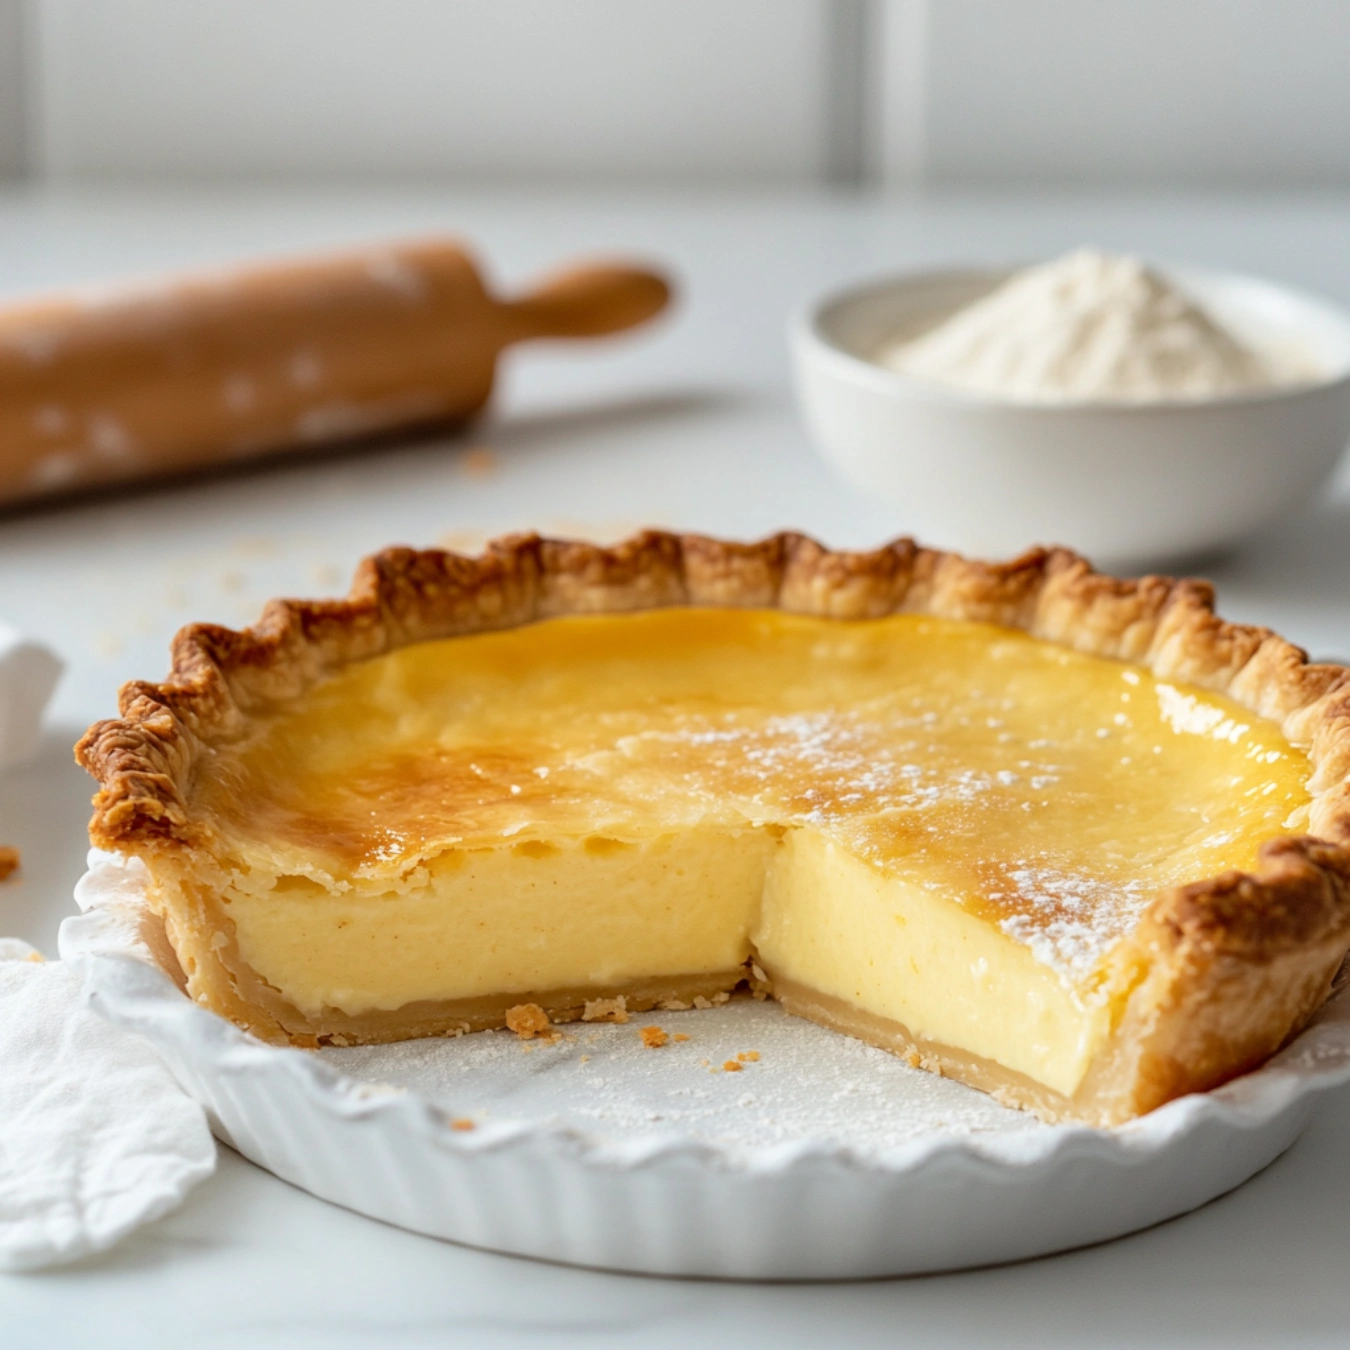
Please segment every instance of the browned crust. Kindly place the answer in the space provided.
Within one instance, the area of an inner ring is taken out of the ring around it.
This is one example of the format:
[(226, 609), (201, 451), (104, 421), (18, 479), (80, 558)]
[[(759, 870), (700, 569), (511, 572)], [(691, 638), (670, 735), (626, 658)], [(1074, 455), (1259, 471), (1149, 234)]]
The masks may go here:
[[(478, 557), (395, 547), (363, 561), (345, 601), (272, 601), (255, 627), (240, 632), (209, 625), (188, 626), (174, 638), (172, 674), (162, 683), (130, 682), (121, 690), (119, 718), (94, 724), (76, 748), (77, 758), (99, 782), (90, 837), (100, 847), (131, 854), (191, 849), (195, 835), (188, 803), (195, 772), (213, 746), (237, 736), (254, 712), (297, 696), (329, 672), (405, 645), (571, 614), (634, 611), (674, 605), (761, 607), (846, 620), (908, 612), (1002, 624), (1087, 653), (1143, 664), (1157, 675), (1221, 692), (1271, 722), (1311, 757), (1312, 837), (1274, 840), (1264, 846), (1254, 874), (1230, 874), (1162, 894), (1119, 959), (1137, 1034), (1131, 1040), (1140, 1109), (1192, 1087), (1204, 1087), (1271, 1053), (1325, 998), (1331, 976), (1350, 942), (1350, 670), (1307, 661), (1306, 653), (1264, 628), (1228, 623), (1215, 616), (1213, 590), (1206, 582), (1151, 576), (1126, 581), (1099, 574), (1067, 549), (1036, 549), (1004, 564), (975, 561), (900, 540), (868, 553), (833, 552), (801, 534), (783, 533), (749, 545), (651, 530), (612, 548), (522, 534), (495, 541)], [(1231, 1020), (1236, 999), (1256, 996), (1268, 1009), (1275, 992), (1260, 985), (1279, 971), (1284, 1009), (1245, 1036), (1210, 1027), (1206, 1007)]]
[(193, 840), (185, 800), (205, 749), (236, 734), (251, 712), (295, 697), (336, 668), (417, 642), (519, 625), (565, 614), (632, 611), (674, 605), (764, 607), (840, 619), (872, 618), (903, 612), (999, 623), (1093, 654), (1138, 662), (1157, 674), (1225, 693), (1250, 710), (1277, 723), (1292, 742), (1308, 750), (1314, 766), (1314, 831), (1322, 840), (1350, 846), (1350, 672), (1340, 666), (1308, 663), (1305, 653), (1264, 628), (1225, 622), (1214, 615), (1212, 588), (1206, 582), (1151, 576), (1126, 581), (1103, 576), (1069, 550), (1035, 550), (998, 565), (918, 547), (908, 538), (863, 554), (830, 551), (803, 535), (783, 533), (750, 545), (651, 530), (612, 548), (527, 535), (494, 540), (478, 558), (437, 550), (390, 549), (363, 561), (345, 601), (271, 601), (257, 625), (240, 632), (212, 625), (188, 625), (173, 640), (171, 673), (162, 683), (131, 681), (120, 690), (120, 718), (95, 723), (76, 747), (77, 760), (100, 782), (90, 834), (95, 844), (115, 850)]

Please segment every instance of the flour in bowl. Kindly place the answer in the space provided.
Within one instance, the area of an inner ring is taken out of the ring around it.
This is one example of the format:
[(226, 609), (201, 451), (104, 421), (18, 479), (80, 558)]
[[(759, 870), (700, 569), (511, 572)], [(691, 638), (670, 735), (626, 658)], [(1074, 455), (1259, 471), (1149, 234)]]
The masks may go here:
[(1085, 249), (1020, 272), (920, 336), (890, 346), (879, 354), (879, 363), (903, 374), (969, 392), (1034, 403), (1192, 400), (1261, 390), (1316, 379), (1318, 372), (1306, 354), (1282, 349), (1256, 349), (1229, 331), (1184, 292), (1134, 258)]

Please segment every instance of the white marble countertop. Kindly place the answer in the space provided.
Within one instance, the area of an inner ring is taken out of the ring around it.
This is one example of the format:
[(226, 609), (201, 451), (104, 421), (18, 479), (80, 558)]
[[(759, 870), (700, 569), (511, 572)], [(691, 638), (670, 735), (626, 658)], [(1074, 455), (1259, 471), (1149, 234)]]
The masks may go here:
[[(625, 250), (670, 262), (684, 283), (679, 311), (647, 335), (581, 351), (544, 349), (511, 357), (493, 417), (465, 438), (340, 455), (0, 517), (0, 618), (52, 643), (68, 663), (39, 760), (0, 783), (3, 836), (24, 849), (24, 879), (4, 892), (0, 928), (51, 949), (81, 864), (89, 784), (70, 760), (70, 746), (90, 719), (111, 713), (121, 680), (162, 674), (171, 632), (190, 619), (247, 623), (270, 595), (336, 593), (361, 554), (390, 542), (472, 544), (497, 531), (530, 527), (616, 536), (639, 524), (668, 524), (746, 536), (792, 524), (840, 545), (865, 545), (906, 529), (901, 515), (848, 494), (813, 457), (792, 413), (783, 329), (790, 306), (849, 278), (930, 263), (1039, 257), (1083, 243), (1265, 274), (1350, 302), (1350, 199), (944, 199), (912, 204), (775, 196), (513, 196), (406, 190), (276, 191), (0, 193), (0, 294), (175, 265), (436, 229), (467, 235), (502, 280), (514, 284), (575, 254)], [(653, 1280), (576, 1271), (470, 1251), (385, 1227), (301, 1194), (225, 1150), (219, 1173), (173, 1215), (106, 1256), (38, 1276), (0, 1276), (0, 1340), (8, 1347), (181, 1347), (588, 1346), (686, 1347), (699, 1344), (1012, 1346), (1343, 1345), (1350, 1329), (1342, 1288), (1350, 1243), (1350, 1094), (1329, 1101), (1293, 1150), (1237, 1193), (1159, 1229), (1079, 1253), (983, 1272), (846, 1286), (739, 1286)], [(1350, 476), (1344, 473), (1313, 511), (1205, 570), (1219, 582), (1226, 615), (1270, 624), (1320, 655), (1350, 655)]]

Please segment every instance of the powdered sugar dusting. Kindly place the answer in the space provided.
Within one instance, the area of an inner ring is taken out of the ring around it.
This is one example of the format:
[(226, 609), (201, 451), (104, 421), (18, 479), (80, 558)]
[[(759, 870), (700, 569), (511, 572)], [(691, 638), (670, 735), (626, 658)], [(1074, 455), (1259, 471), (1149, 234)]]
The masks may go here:
[(1110, 948), (1134, 927), (1151, 897), (1148, 891), (1136, 880), (1112, 884), (1084, 874), (1044, 865), (1015, 867), (1003, 873), (1011, 892), (990, 890), (990, 899), (1017, 903), (1020, 911), (1001, 920), (1000, 927), (1007, 935), (1026, 945), (1037, 960), (1078, 980), (1087, 977)]
[(691, 716), (675, 727), (628, 738), (620, 747), (633, 756), (670, 764), (691, 785), (710, 780), (740, 797), (748, 813), (787, 808), (798, 823), (818, 825), (859, 815), (967, 805), (996, 782), (988, 772), (944, 762), (941, 746), (932, 743), (934, 715), (907, 717), (888, 709), (885, 716), (869, 715), (866, 710), (815, 711), (768, 717), (758, 723), (729, 720), (722, 727)]

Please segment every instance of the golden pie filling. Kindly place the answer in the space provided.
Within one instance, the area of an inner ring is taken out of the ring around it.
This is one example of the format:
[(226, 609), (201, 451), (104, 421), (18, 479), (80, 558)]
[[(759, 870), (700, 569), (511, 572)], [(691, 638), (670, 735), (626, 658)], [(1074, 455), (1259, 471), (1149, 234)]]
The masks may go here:
[(198, 773), (191, 805), (216, 868), (192, 881), (218, 921), (211, 942), (278, 1007), (368, 1038), (382, 1025), (417, 1029), (417, 1011), (462, 1010), (466, 1027), (501, 1023), (501, 1009), (528, 1000), (573, 1017), (581, 1000), (620, 993), (668, 1005), (752, 978), (790, 1008), (986, 1086), (1016, 1084), (1018, 1101), (1073, 1099), (1117, 1022), (1131, 986), (1117, 953), (1159, 891), (1255, 864), (1258, 843), (1307, 830), (1309, 762), (1275, 727), (1226, 698), (996, 626), (912, 616), (844, 622), (757, 610), (669, 609), (624, 615), (561, 618), (504, 631), (416, 644), (344, 669), (290, 704), (252, 720), (246, 739), (215, 747)]

